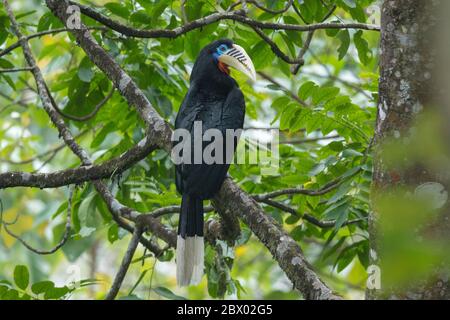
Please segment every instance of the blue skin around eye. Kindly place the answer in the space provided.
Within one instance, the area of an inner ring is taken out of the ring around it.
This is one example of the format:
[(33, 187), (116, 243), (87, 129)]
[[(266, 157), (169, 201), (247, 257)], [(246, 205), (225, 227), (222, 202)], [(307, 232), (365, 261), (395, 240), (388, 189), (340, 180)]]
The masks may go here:
[(213, 56), (216, 62), (218, 61), (218, 57), (224, 53), (224, 52), (228, 50), (228, 47), (224, 44), (221, 45), (217, 48), (215, 53), (213, 53)]

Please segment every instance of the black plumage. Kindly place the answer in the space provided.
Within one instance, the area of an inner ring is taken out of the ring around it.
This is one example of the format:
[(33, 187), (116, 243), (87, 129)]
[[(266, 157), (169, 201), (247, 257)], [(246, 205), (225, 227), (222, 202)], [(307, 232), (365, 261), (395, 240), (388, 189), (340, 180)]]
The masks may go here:
[[(230, 77), (227, 69), (219, 68), (219, 64), (215, 55), (219, 46), (224, 44), (231, 49), (232, 40), (225, 39), (216, 41), (202, 49), (194, 65), (190, 79), (190, 87), (180, 108), (175, 123), (175, 129), (183, 128), (191, 132), (191, 142), (193, 146), (193, 139), (194, 121), (201, 121), (203, 131), (213, 128), (218, 129), (222, 132), (225, 141), (225, 129), (242, 129), (245, 113), (245, 103), (243, 95), (236, 81)], [(177, 189), (182, 195), (182, 202), (179, 223), (178, 235), (184, 240), (188, 237), (203, 237), (203, 200), (212, 198), (219, 190), (226, 176), (229, 167), (228, 163), (216, 164), (207, 164), (203, 162), (199, 164), (182, 164), (176, 165), (176, 183)], [(203, 142), (203, 148), (211, 142)], [(190, 284), (182, 281), (181, 285)], [(237, 138), (234, 143), (235, 150), (237, 142)], [(192, 148), (192, 162), (194, 157)], [(224, 149), (224, 159), (226, 154)]]

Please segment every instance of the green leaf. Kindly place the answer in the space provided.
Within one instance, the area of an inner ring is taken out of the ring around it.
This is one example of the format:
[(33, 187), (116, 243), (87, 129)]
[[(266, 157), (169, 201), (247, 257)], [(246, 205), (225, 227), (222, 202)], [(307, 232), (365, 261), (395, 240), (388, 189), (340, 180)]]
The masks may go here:
[(314, 89), (313, 98), (313, 104), (316, 105), (323, 102), (326, 102), (332, 99), (338, 95), (340, 91), (340, 89), (335, 87), (322, 87), (315, 90)]
[(123, 4), (110, 2), (110, 3), (105, 4), (104, 7), (106, 8), (112, 13), (116, 15), (125, 19), (128, 19), (130, 15), (130, 12)]
[(307, 100), (309, 97), (313, 95), (315, 90), (317, 90), (318, 86), (313, 82), (312, 81), (308, 81), (303, 84), (302, 85), (299, 89), (298, 94), (299, 98), (303, 100)]
[(43, 14), (39, 20), (37, 28), (37, 32), (39, 32), (49, 30), (53, 20), (53, 14), (50, 12), (46, 12), (48, 13)]
[(162, 287), (158, 287), (153, 289), (157, 294), (170, 300), (187, 300), (185, 297), (179, 296), (175, 294), (170, 290), (168, 288)]
[(371, 52), (369, 48), (368, 42), (362, 37), (363, 33), (360, 29), (359, 31), (355, 33), (354, 38), (355, 45), (357, 49), (358, 53), (358, 56), (361, 62), (365, 65), (369, 64), (371, 60)]
[(16, 16), (16, 20), (18, 20), (32, 14), (36, 12), (36, 10), (32, 10), (21, 14), (19, 14)]
[(78, 72), (78, 76), (81, 81), (89, 83), (91, 82), (94, 76), (93, 65), (87, 57), (85, 57), (82, 61), (79, 66)]
[(292, 104), (287, 105), (285, 109), (283, 111), (280, 120), (280, 129), (283, 130), (289, 129), (290, 125), (290, 123), (293, 119), (292, 117), (294, 113), (298, 110), (298, 107), (294, 104), (290, 103)]
[(29, 272), (27, 267), (23, 265), (19, 265), (15, 267), (14, 272), (14, 280), (16, 284), (20, 289), (24, 290), (28, 287), (29, 283)]
[(46, 292), (49, 290), (50, 290), (55, 287), (53, 282), (51, 281), (41, 281), (33, 284), (32, 283), (31, 289), (34, 294), (41, 294)]
[(111, 244), (115, 242), (115, 241), (119, 239), (119, 235), (118, 231), (119, 231), (118, 225), (114, 223), (111, 227), (108, 228), (108, 239)]
[(65, 286), (63, 287), (54, 287), (49, 289), (45, 292), (44, 297), (46, 299), (59, 299), (66, 295), (70, 290), (66, 287)]
[(339, 56), (339, 60), (342, 60), (345, 56), (346, 55), (350, 45), (350, 35), (348, 30), (341, 30), (338, 35), (338, 37), (341, 42), (341, 44), (338, 49)]

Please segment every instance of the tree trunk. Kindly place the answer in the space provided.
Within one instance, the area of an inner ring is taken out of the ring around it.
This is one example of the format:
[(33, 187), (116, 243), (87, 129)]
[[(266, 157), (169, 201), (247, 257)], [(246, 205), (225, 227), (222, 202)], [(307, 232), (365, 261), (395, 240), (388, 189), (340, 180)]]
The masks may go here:
[(372, 194), (372, 211), (370, 219), (371, 257), (372, 265), (378, 268), (381, 279), (381, 288), (368, 287), (367, 294), (368, 299), (384, 298), (411, 299), (450, 299), (448, 244), (450, 236), (450, 209), (447, 190), (450, 186), (450, 168), (449, 91), (449, 56), (449, 9), (449, 1), (409, 0), (386, 0), (382, 5), (379, 101), (375, 138), (374, 168)]

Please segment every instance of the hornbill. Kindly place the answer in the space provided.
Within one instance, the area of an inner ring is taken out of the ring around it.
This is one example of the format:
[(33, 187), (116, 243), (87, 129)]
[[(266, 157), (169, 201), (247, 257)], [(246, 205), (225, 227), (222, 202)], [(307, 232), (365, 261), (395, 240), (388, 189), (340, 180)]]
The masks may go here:
[[(175, 175), (177, 191), (182, 195), (181, 208), (178, 229), (176, 262), (177, 266), (177, 285), (182, 286), (199, 283), (203, 274), (204, 247), (203, 234), (204, 223), (203, 200), (210, 199), (218, 192), (226, 176), (230, 163), (229, 158), (231, 148), (231, 158), (236, 148), (237, 138), (233, 137), (232, 147), (226, 150), (226, 131), (230, 129), (242, 129), (245, 115), (245, 104), (244, 97), (237, 83), (230, 75), (230, 67), (235, 68), (254, 80), (256, 75), (253, 63), (243, 48), (228, 39), (222, 39), (213, 42), (203, 48), (195, 62), (190, 77), (190, 87), (181, 105), (175, 121), (175, 129), (182, 129), (190, 133), (187, 141), (183, 141), (191, 146), (192, 156), (185, 157), (181, 163), (176, 164)], [(222, 135), (223, 149), (221, 161), (210, 162), (203, 159), (203, 151), (207, 145), (202, 136), (208, 129), (214, 129)], [(194, 128), (201, 123), (201, 138), (195, 135)], [(194, 159), (199, 150), (202, 154), (200, 162)], [(195, 148), (195, 143), (200, 143), (200, 148)]]

